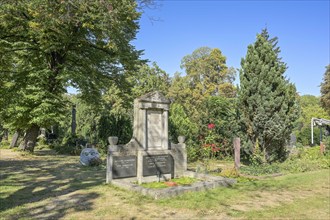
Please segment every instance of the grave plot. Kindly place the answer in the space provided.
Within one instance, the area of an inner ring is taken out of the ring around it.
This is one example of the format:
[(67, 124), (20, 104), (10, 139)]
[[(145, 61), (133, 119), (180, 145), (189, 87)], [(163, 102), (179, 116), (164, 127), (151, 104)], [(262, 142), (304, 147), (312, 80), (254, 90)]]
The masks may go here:
[[(232, 184), (236, 181), (230, 179), (205, 175), (201, 175), (187, 170), (187, 156), (185, 138), (181, 136), (178, 138), (179, 144), (169, 143), (168, 126), (168, 118), (170, 105), (170, 101), (158, 92), (152, 92), (134, 100), (134, 111), (133, 136), (130, 142), (125, 145), (117, 145), (118, 137), (109, 137), (109, 143), (107, 159), (107, 178), (106, 182), (114, 184), (118, 186), (137, 191), (155, 198), (177, 195), (184, 192), (191, 191), (197, 191), (208, 188), (213, 188), (219, 186), (227, 186)], [(203, 179), (190, 186), (179, 187), (174, 187), (160, 191), (155, 189), (146, 189), (138, 185), (143, 183), (161, 181), (167, 181), (171, 179), (181, 177), (191, 177)]]

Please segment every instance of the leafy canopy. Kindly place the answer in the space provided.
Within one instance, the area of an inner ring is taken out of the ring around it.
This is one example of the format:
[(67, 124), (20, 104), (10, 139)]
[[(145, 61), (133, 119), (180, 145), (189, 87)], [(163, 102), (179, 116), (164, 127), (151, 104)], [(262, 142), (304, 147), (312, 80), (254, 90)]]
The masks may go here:
[(203, 102), (210, 96), (216, 96), (221, 95), (227, 97), (231, 97), (235, 96), (235, 88), (232, 84), (235, 78), (235, 72), (232, 68), (228, 68), (226, 64), (226, 58), (218, 48), (201, 47), (197, 49), (191, 54), (184, 56), (181, 62), (181, 68), (185, 69), (186, 75), (181, 77), (179, 73), (176, 73), (172, 80), (172, 84), (169, 92), (169, 96), (182, 105), (187, 111), (187, 112), (196, 122), (203, 117), (201, 109), (203, 109)]
[(13, 128), (28, 128), (32, 125), (47, 126), (58, 121), (63, 112), (66, 101), (63, 96), (68, 86), (76, 87), (81, 94), (81, 98), (96, 103), (105, 87), (109, 87), (109, 80), (118, 77), (123, 70), (132, 68), (137, 63), (140, 53), (129, 42), (134, 39), (139, 26), (137, 22), (140, 16), (136, 2), (131, 0), (118, 1), (114, 0), (90, 1), (86, 0), (58, 1), (32, 0), (12, 1), (2, 0), (0, 10), (0, 56), (1, 112), (5, 121)]

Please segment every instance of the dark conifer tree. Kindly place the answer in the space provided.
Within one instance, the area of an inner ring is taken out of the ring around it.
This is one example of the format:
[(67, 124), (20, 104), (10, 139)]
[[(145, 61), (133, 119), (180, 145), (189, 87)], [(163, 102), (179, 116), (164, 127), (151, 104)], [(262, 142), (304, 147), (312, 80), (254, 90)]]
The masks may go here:
[(239, 104), (240, 115), (242, 124), (242, 131), (246, 134), (249, 141), (253, 144), (254, 150), (260, 149), (263, 156), (263, 160), (269, 162), (279, 159), (283, 159), (285, 154), (285, 143), (289, 136), (293, 128), (293, 124), (299, 115), (298, 107), (296, 99), (296, 90), (295, 85), (289, 82), (286, 78), (284, 74), (288, 66), (279, 58), (280, 49), (277, 45), (278, 41), (277, 38), (270, 39), (267, 29), (264, 29), (261, 34), (257, 34), (257, 39), (255, 43), (248, 46), (246, 57), (241, 60), (240, 79)]

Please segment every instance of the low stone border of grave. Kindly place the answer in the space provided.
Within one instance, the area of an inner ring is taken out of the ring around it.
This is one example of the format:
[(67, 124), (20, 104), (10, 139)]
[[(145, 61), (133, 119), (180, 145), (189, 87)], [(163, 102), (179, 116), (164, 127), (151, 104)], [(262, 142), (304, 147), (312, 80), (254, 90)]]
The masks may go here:
[(235, 179), (221, 177), (219, 176), (214, 176), (187, 171), (184, 176), (187, 177), (191, 177), (201, 179), (201, 181), (198, 181), (190, 185), (182, 185), (159, 189), (146, 188), (137, 184), (133, 183), (127, 179), (117, 179), (112, 181), (111, 183), (116, 186), (122, 188), (135, 191), (140, 193), (144, 195), (150, 196), (155, 199), (159, 199), (172, 197), (180, 195), (187, 192), (195, 192), (215, 188), (220, 186), (227, 187), (231, 186), (236, 183)]

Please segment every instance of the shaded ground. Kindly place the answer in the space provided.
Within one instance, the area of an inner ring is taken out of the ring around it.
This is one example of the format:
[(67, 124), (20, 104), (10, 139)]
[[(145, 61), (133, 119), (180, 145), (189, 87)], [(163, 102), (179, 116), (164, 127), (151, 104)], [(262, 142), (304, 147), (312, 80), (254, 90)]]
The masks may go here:
[(28, 155), (22, 156), (20, 153), (5, 149), (0, 149), (0, 219), (19, 219), (23, 218), (42, 219), (48, 218), (55, 219), (148, 219), (152, 218), (181, 219), (193, 219), (264, 218), (289, 218), (330, 219), (330, 177), (329, 170), (318, 171), (304, 174), (284, 176), (254, 182), (237, 184), (234, 188), (223, 188), (197, 193), (190, 193), (175, 198), (156, 201), (136, 193), (127, 191), (105, 184), (105, 167), (82, 167), (79, 163), (79, 156), (69, 156), (57, 155), (50, 151), (37, 151), (35, 155)]

